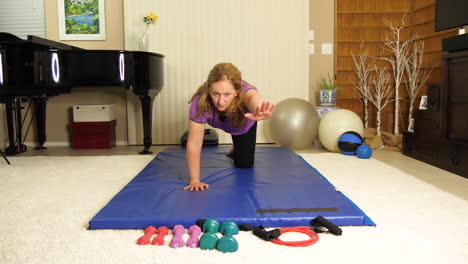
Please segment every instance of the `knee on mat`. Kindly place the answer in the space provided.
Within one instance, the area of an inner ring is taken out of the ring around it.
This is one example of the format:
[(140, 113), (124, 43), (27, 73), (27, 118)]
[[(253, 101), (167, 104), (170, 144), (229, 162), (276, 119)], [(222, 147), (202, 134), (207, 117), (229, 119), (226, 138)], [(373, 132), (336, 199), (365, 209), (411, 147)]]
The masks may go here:
[(235, 166), (238, 168), (246, 169), (247, 168), (252, 168), (254, 163), (252, 159), (252, 161), (246, 160), (242, 160), (244, 161), (237, 161), (235, 162)]

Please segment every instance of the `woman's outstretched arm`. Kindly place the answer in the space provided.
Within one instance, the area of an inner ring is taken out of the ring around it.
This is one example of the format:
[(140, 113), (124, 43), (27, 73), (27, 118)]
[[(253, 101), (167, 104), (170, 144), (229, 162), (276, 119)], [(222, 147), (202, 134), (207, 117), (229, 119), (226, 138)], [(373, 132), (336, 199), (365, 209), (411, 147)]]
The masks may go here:
[(245, 117), (254, 120), (258, 121), (263, 120), (270, 118), (274, 110), (275, 105), (268, 101), (264, 101), (260, 96), (257, 90), (251, 89), (246, 92), (243, 99), (244, 104), (250, 112), (245, 114)]

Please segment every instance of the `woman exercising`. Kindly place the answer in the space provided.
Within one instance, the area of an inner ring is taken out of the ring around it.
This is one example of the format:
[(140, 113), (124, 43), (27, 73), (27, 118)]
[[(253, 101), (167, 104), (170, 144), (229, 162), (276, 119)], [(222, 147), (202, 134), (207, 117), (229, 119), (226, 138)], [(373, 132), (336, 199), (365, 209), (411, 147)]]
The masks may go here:
[(184, 188), (184, 190), (196, 191), (202, 191), (209, 188), (209, 185), (200, 181), (200, 167), (201, 151), (206, 123), (216, 128), (219, 128), (232, 135), (233, 147), (227, 155), (234, 160), (234, 165), (239, 168), (253, 168), (256, 139), (256, 133), (257, 121), (268, 119), (274, 110), (274, 104), (263, 100), (255, 87), (242, 80), (240, 71), (231, 63), (219, 63), (213, 67), (208, 76), (208, 79), (201, 85), (193, 96), (190, 102), (191, 104), (189, 114), (189, 134), (187, 142), (187, 149), (186, 156), (190, 177), (189, 185)]

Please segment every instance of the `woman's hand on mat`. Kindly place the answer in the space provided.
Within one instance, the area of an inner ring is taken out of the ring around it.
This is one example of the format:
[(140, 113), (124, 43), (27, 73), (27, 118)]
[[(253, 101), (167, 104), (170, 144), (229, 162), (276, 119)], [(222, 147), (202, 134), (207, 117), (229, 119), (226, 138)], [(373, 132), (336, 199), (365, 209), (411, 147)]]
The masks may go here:
[(251, 113), (247, 113), (246, 112), (245, 117), (256, 121), (264, 120), (270, 118), (274, 110), (275, 106), (274, 104), (268, 101), (263, 101), (263, 103), (262, 104), (257, 106), (255, 112)]
[(197, 191), (202, 191), (209, 188), (209, 185), (201, 182), (191, 182), (189, 185), (184, 188), (184, 190)]

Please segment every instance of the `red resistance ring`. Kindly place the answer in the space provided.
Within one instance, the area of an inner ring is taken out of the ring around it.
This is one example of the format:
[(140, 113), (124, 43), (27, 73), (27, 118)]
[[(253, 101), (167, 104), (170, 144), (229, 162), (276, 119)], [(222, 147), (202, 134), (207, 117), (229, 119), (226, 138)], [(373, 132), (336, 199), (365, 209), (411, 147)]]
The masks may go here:
[(279, 237), (270, 241), (276, 244), (289, 246), (294, 247), (302, 247), (309, 246), (315, 243), (319, 240), (319, 238), (318, 234), (311, 230), (310, 231), (310, 227), (306, 226), (298, 226), (296, 227), (292, 227), (280, 228), (280, 235), (281, 235), (287, 232), (296, 232), (305, 234), (309, 236), (310, 238), (309, 240), (297, 241), (282, 241)]

